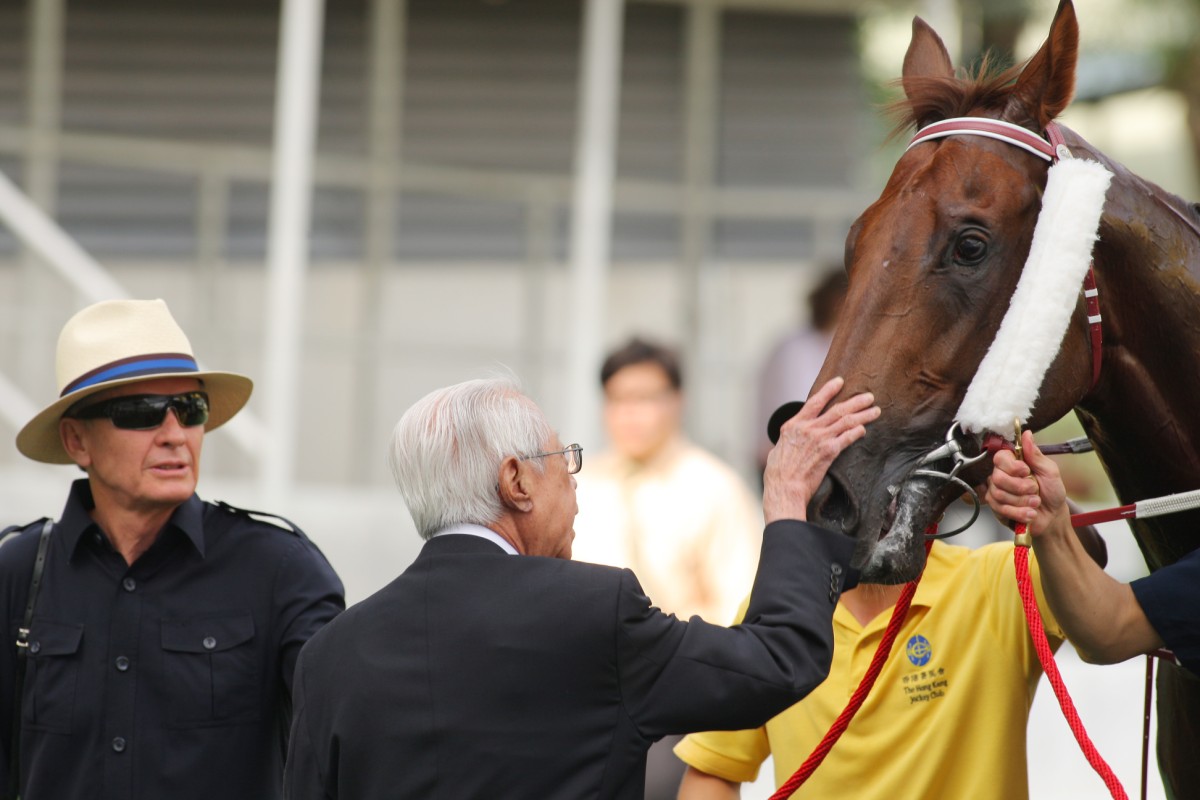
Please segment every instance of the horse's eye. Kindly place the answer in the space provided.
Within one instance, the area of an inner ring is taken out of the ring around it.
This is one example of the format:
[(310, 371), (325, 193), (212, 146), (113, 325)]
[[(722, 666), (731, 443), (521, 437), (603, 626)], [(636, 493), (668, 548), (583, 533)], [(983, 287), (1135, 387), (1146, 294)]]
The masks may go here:
[(987, 254), (988, 247), (987, 241), (976, 232), (966, 232), (959, 235), (954, 247), (953, 258), (956, 264), (964, 266), (975, 266), (982, 262)]

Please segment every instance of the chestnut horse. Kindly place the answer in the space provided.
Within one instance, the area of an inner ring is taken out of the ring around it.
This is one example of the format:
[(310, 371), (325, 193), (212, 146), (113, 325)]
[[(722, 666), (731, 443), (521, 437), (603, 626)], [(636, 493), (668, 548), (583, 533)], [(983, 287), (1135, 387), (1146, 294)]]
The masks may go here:
[[(868, 582), (897, 583), (915, 578), (924, 563), (923, 533), (963, 491), (963, 484), (937, 477), (926, 456), (943, 444), (973, 376), (998, 330), (1026, 262), (1047, 179), (1048, 162), (1007, 142), (979, 136), (954, 135), (913, 145), (898, 161), (880, 197), (851, 227), (845, 249), (850, 286), (840, 325), (816, 385), (838, 374), (846, 378), (843, 395), (872, 391), (883, 411), (865, 438), (840, 455), (809, 509), (809, 519), (858, 539), (855, 562)], [(1073, 156), (1098, 161), (1113, 173), (1092, 255), (1104, 325), (1099, 374), (1094, 381), (1092, 347), (1083, 292), (1027, 422), (1037, 430), (1075, 409), (1123, 504), (1200, 487), (1200, 209), (1127, 171), (1069, 130), (1059, 129)], [(1072, 4), (1062, 1), (1043, 47), (1023, 66), (998, 74), (984, 66), (975, 77), (957, 77), (942, 40), (917, 17), (903, 67), (902, 129), (964, 116), (1004, 120), (1041, 135), (1073, 97), (1079, 32)], [(1176, 797), (1200, 797), (1200, 679), (1173, 664), (1164, 664), (1159, 677), (1159, 763), (1167, 787)], [(1200, 546), (1200, 511), (1130, 522), (1150, 570), (1167, 565)], [(987, 457), (965, 467), (956, 477), (973, 486), (982, 483), (992, 468)], [(960, 443), (969, 456), (981, 452), (979, 436), (966, 436)]]

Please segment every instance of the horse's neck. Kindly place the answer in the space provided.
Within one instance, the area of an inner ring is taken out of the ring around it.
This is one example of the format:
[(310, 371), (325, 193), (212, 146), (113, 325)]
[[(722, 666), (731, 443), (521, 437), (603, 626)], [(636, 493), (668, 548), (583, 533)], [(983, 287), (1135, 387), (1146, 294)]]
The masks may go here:
[[(1099, 384), (1079, 405), (1080, 416), (1123, 504), (1200, 488), (1200, 305), (1200, 238), (1164, 200), (1115, 181), (1095, 257), (1105, 336), (1104, 358)], [(1145, 555), (1152, 568), (1171, 562), (1200, 544), (1200, 512), (1189, 512), (1134, 524)]]

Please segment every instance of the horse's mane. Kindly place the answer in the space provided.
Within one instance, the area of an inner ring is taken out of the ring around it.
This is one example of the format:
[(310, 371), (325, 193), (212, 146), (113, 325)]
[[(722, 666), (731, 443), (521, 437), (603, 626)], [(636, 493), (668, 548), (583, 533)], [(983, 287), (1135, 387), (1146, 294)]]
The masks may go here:
[(1016, 79), (1024, 67), (1023, 63), (1005, 69), (994, 64), (989, 56), (985, 55), (974, 72), (950, 76), (909, 76), (893, 81), (892, 85), (902, 87), (906, 96), (885, 106), (885, 113), (896, 120), (896, 125), (891, 134), (892, 139), (911, 128), (919, 128), (939, 120), (957, 117), (1003, 112), (1008, 106)]

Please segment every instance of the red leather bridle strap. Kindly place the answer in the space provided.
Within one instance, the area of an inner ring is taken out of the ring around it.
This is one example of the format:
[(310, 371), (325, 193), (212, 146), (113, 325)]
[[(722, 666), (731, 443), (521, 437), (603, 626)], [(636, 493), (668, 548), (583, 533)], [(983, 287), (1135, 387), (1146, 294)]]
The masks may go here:
[(1103, 341), (1102, 318), (1098, 299), (1098, 293), (1093, 266), (1089, 265), (1088, 272), (1083, 285), (1088, 320), (1092, 357), (1092, 377), (1089, 391), (1097, 385), (1100, 375), (1103, 353)]
[(1055, 147), (1050, 142), (1025, 128), (1015, 124), (1000, 120), (978, 117), (960, 117), (943, 120), (926, 126), (918, 131), (909, 144), (908, 149), (927, 140), (954, 135), (973, 135), (996, 139), (1017, 146), (1047, 161), (1055, 161)]

